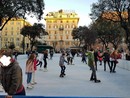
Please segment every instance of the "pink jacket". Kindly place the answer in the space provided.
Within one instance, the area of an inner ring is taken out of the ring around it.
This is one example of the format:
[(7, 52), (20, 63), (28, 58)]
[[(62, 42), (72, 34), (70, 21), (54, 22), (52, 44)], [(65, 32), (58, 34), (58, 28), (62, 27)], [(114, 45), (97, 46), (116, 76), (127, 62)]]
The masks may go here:
[(34, 72), (34, 62), (33, 61), (29, 61), (26, 65), (26, 72)]

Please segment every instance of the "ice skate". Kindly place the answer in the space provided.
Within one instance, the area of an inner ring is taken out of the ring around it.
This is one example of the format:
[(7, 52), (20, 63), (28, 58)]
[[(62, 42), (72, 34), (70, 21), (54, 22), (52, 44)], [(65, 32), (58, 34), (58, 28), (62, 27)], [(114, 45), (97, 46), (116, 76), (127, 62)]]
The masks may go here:
[(27, 83), (27, 89), (32, 89), (33, 87), (30, 82), (28, 85)]

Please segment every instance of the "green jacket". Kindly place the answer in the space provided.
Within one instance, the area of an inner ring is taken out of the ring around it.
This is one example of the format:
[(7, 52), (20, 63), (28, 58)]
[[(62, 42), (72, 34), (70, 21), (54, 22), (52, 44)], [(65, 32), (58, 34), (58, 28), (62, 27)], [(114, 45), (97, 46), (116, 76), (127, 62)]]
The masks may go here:
[(94, 52), (93, 54), (90, 50), (88, 53), (88, 65), (90, 66), (94, 66), (94, 62), (93, 64), (94, 60)]

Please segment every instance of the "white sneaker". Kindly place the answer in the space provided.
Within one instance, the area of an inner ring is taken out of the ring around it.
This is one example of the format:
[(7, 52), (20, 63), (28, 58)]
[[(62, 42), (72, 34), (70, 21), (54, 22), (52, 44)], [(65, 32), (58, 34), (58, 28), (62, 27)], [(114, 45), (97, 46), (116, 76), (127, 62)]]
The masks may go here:
[(32, 82), (31, 85), (33, 85), (37, 84), (37, 82)]
[(34, 87), (30, 84), (28, 84), (27, 87), (27, 89), (32, 89)]
[(30, 86), (27, 86), (27, 89), (32, 89), (34, 87)]

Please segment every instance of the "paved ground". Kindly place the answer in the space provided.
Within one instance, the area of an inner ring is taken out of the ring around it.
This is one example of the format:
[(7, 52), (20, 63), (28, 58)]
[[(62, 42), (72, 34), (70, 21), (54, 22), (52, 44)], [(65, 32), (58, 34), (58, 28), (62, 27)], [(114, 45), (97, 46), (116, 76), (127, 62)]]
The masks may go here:
[[(95, 83), (89, 80), (91, 72), (91, 71), (87, 65), (87, 64), (81, 62), (81, 57), (75, 57), (74, 62), (75, 65), (67, 65), (66, 63), (66, 75), (64, 78), (60, 78), (59, 76), (60, 72), (60, 67), (58, 66), (59, 58), (60, 55), (59, 54), (55, 54), (53, 58), (53, 60), (48, 60), (48, 70), (47, 72), (41, 71), (39, 71), (39, 66), (36, 74), (36, 79), (37, 83), (32, 90), (27, 90), (26, 88), (27, 95), (32, 96), (72, 96), (70, 97), (74, 96), (78, 97), (82, 96), (83, 97), (87, 96), (88, 97), (121, 97), (130, 98), (130, 71), (128, 71), (119, 67), (116, 68), (116, 73), (110, 73), (108, 69), (105, 73), (103, 70), (103, 65), (101, 66), (98, 64), (97, 78), (101, 80), (101, 83)], [(27, 59), (26, 55), (23, 55), (18, 57), (18, 61), (20, 64), (23, 70), (23, 74), (24, 82), (25, 88), (26, 86), (26, 80), (25, 67), (25, 63)], [(4, 92), (0, 92), (0, 95), (5, 95), (5, 93)]]

